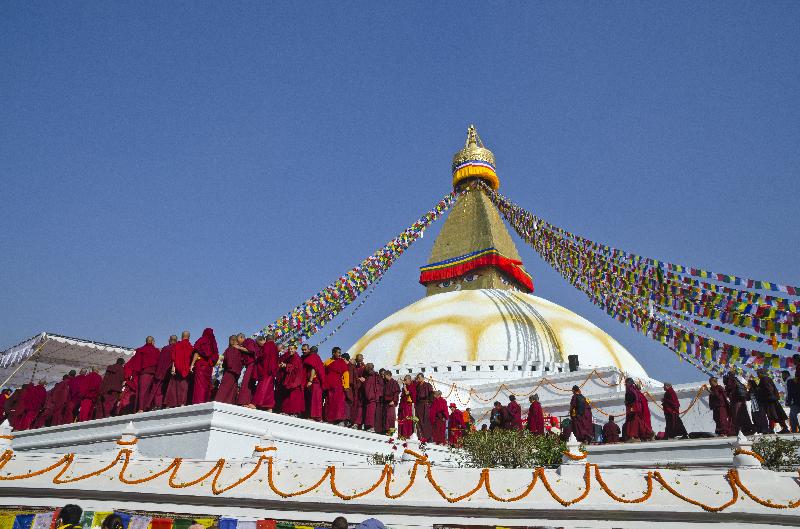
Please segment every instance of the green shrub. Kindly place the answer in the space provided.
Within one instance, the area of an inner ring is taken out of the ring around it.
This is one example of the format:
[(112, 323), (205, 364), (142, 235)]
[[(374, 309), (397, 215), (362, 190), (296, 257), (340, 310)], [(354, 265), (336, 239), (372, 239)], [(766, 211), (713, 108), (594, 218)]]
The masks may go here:
[(800, 455), (797, 454), (800, 447), (800, 440), (794, 439), (788, 439), (777, 436), (769, 436), (765, 437), (760, 437), (753, 445), (753, 451), (759, 454), (764, 460), (763, 466), (771, 470), (780, 471), (796, 471), (800, 465)]
[(484, 468), (519, 468), (550, 467), (559, 465), (562, 459), (562, 452), (566, 450), (566, 443), (560, 440), (558, 436), (551, 434), (536, 436), (524, 431), (510, 430), (496, 430), (492, 432), (484, 431), (476, 431), (467, 433), (463, 438), (463, 445), (459, 448), (451, 448), (455, 460), (460, 467)]

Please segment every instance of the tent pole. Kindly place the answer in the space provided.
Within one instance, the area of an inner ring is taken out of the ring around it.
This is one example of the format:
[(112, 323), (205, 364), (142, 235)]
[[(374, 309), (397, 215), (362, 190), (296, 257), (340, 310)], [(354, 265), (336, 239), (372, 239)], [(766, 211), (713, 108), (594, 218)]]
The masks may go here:
[(27, 358), (4, 380), (0, 386), (1, 387), (5, 386), (13, 377), (28, 361), (39, 353), (44, 346), (49, 340), (47, 337), (38, 347), (35, 352)]

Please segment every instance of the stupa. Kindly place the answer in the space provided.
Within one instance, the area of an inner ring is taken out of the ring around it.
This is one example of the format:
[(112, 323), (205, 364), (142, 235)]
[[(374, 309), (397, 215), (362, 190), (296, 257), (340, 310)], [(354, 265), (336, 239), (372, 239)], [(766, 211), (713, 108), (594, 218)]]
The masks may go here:
[(496, 191), (500, 185), (493, 153), (485, 147), (474, 126), (469, 126), (465, 146), (454, 155), (452, 165), (452, 184), (455, 190), (462, 191), (450, 212), (434, 244), (427, 264), (421, 268), (420, 282), (425, 288), (425, 297), (387, 317), (372, 328), (349, 349), (350, 356), (360, 353), (377, 366), (390, 366), (398, 374), (421, 372), (447, 381), (478, 382), (503, 381), (520, 378), (522, 371), (527, 378), (568, 371), (570, 355), (574, 364), (590, 368), (614, 368), (631, 376), (646, 379), (647, 373), (631, 354), (614, 339), (589, 321), (562, 306), (533, 295), (534, 284), (498, 211), (484, 192), (473, 185), (478, 179)]

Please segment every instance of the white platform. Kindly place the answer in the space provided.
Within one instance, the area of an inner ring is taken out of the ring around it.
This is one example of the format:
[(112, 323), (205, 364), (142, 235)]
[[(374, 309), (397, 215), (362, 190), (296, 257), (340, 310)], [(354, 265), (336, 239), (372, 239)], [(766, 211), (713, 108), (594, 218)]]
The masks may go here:
[[(283, 457), (297, 461), (341, 462), (364, 464), (373, 453), (390, 453), (394, 451), (388, 437), (374, 433), (216, 402), (201, 404), (19, 432), (14, 432), (13, 449), (18, 452), (98, 454), (117, 450), (116, 442), (131, 421), (139, 441), (138, 448), (143, 457), (178, 457), (206, 460), (221, 458), (236, 459), (248, 458), (252, 455), (254, 446), (266, 438), (279, 449)], [(450, 455), (446, 447), (429, 445), (428, 454), (433, 462), (446, 465)]]

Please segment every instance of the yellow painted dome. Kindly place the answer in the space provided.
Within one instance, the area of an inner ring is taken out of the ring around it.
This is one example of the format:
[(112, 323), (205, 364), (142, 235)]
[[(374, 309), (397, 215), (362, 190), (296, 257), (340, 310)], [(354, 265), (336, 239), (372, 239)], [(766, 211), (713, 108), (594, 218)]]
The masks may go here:
[(570, 310), (539, 297), (516, 291), (493, 289), (480, 289), (449, 292), (426, 297), (396, 312), (370, 329), (348, 352), (352, 356), (361, 352), (367, 361), (383, 367), (407, 364), (477, 361), (566, 362), (568, 355), (577, 354), (581, 367), (615, 367), (635, 377), (647, 377), (645, 370), (625, 348), (598, 327)]

